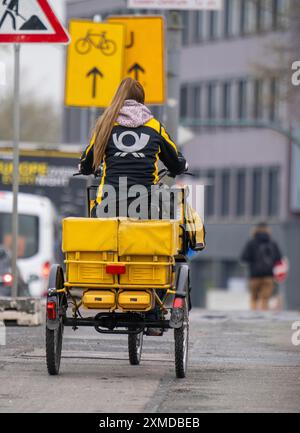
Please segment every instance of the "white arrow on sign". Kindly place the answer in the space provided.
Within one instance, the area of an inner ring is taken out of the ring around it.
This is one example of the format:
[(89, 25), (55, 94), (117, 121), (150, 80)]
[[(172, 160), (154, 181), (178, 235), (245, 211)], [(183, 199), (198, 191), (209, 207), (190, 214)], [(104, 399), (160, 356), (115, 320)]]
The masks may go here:
[(48, 3), (48, 0), (0, 0), (0, 43), (69, 43), (69, 37), (66, 31), (58, 20), (55, 14)]

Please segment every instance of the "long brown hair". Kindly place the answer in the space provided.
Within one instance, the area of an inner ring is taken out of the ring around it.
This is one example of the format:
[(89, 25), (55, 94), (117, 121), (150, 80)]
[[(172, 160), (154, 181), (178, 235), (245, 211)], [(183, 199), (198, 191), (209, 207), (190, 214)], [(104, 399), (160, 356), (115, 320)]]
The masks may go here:
[(100, 165), (103, 160), (109, 138), (120, 111), (123, 106), (126, 99), (132, 99), (140, 103), (144, 104), (145, 98), (145, 92), (143, 86), (137, 81), (129, 77), (124, 79), (123, 79), (118, 88), (110, 105), (98, 119), (95, 126), (93, 133), (95, 137), (94, 150), (94, 158), (93, 165), (95, 169)]

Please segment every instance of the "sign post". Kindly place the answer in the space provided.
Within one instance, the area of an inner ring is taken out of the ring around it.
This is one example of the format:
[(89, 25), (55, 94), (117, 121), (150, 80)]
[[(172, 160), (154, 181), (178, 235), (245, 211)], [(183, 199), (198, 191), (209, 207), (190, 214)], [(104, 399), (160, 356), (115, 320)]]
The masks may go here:
[(14, 44), (14, 106), (13, 113), (14, 117), (13, 122), (14, 126), (13, 137), (13, 199), (12, 222), (12, 270), (13, 278), (12, 297), (18, 297), (18, 277), (17, 268), (18, 246), (18, 202), (19, 180), (19, 153), (20, 131), (20, 44), (25, 43), (68, 43), (70, 38), (60, 23), (49, 5), (47, 0), (26, 0), (26, 2), (18, 0), (0, 0), (0, 43)]
[(12, 272), (13, 276), (12, 297), (17, 297), (18, 293), (18, 270), (17, 266), (18, 250), (18, 203), (19, 181), (19, 152), (20, 130), (20, 44), (14, 44), (14, 90), (13, 113), (14, 118), (13, 120), (14, 124), (13, 129), (13, 198), (12, 221)]

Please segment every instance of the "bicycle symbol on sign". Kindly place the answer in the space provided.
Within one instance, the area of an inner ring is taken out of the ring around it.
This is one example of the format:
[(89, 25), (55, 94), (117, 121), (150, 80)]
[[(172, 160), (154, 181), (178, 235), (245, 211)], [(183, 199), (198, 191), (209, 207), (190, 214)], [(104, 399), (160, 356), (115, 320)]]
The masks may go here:
[[(105, 56), (111, 56), (116, 53), (117, 47), (116, 43), (112, 40), (106, 38), (106, 32), (98, 34), (91, 33), (90, 29), (84, 38), (81, 38), (76, 41), (75, 48), (79, 54), (84, 55), (89, 53), (93, 47), (100, 50)], [(96, 43), (95, 38), (101, 38)]]

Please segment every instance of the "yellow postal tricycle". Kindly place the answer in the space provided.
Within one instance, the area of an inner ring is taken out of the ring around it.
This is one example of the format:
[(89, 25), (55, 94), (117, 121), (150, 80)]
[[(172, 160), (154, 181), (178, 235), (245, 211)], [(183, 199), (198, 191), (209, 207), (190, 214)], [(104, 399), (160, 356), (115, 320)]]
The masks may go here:
[[(61, 265), (53, 265), (50, 272), (47, 302), (46, 329), (46, 355), (48, 372), (52, 375), (59, 374), (64, 326), (71, 326), (75, 330), (81, 326), (91, 326), (99, 333), (128, 334), (129, 363), (136, 366), (141, 362), (143, 339), (144, 335), (151, 335), (151, 330), (157, 330), (156, 335), (162, 335), (169, 329), (174, 329), (175, 349), (175, 369), (177, 378), (185, 378), (187, 370), (189, 330), (190, 291), (189, 282), (189, 268), (186, 258), (189, 245), (189, 237), (187, 231), (185, 192), (184, 188), (180, 188), (180, 211), (176, 218), (167, 220), (134, 220), (127, 218), (111, 218), (107, 219), (87, 218), (67, 218), (63, 220), (63, 237), (62, 248), (65, 255), (65, 273)], [(68, 306), (73, 303), (72, 314), (68, 314)], [(83, 310), (91, 312), (90, 316), (83, 314)], [(89, 214), (92, 201), (88, 198)]]

